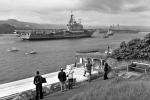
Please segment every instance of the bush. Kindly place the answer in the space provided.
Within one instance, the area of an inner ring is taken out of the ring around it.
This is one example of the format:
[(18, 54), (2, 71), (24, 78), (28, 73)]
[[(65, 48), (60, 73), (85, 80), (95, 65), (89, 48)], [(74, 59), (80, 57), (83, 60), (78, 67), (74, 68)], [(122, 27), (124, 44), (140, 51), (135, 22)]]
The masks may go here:
[(143, 40), (137, 38), (132, 40), (127, 43), (126, 44), (124, 40), (122, 43), (121, 43), (119, 48), (115, 49), (111, 55), (109, 56), (118, 60), (126, 60), (137, 59), (146, 60), (150, 60), (150, 34), (148, 34), (148, 36), (147, 34)]

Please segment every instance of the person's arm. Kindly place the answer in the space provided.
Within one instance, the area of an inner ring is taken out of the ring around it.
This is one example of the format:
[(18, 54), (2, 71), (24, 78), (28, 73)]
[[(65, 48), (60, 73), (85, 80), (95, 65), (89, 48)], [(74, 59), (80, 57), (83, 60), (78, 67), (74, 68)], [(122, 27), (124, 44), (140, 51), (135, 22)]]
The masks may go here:
[(64, 71), (64, 81), (68, 80), (67, 79), (66, 73)]
[(58, 79), (60, 79), (60, 73), (58, 73)]
[(35, 76), (33, 82), (35, 85)]
[(64, 75), (66, 78), (66, 73), (64, 71)]
[(74, 72), (74, 70), (72, 70), (71, 73), (72, 75)]
[(36, 81), (36, 77), (35, 75), (33, 83), (36, 85), (37, 84)]

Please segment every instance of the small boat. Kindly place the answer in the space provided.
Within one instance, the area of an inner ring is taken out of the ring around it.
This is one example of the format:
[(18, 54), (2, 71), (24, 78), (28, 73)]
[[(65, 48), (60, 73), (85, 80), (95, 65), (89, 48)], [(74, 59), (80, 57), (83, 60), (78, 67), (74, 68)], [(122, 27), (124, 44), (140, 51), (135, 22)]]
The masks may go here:
[(114, 32), (109, 28), (107, 32), (105, 33), (103, 37), (106, 38), (110, 37), (108, 36), (113, 36), (114, 34)]
[(14, 47), (13, 47), (7, 51), (12, 52), (16, 52), (20, 50)]
[(111, 54), (113, 52), (113, 48), (112, 50), (108, 45), (107, 50), (106, 49), (104, 53), (107, 54)]
[(108, 29), (107, 34), (109, 36), (113, 36), (114, 34), (112, 30), (110, 29)]
[(107, 35), (102, 36), (105, 38), (106, 38), (110, 37)]
[(24, 54), (27, 54), (25, 55), (32, 54), (37, 54), (37, 52), (33, 50)]
[(114, 51), (111, 49), (109, 51), (107, 50), (106, 49), (105, 54), (110, 54)]
[(31, 51), (30, 54), (37, 54), (37, 52), (35, 51)]

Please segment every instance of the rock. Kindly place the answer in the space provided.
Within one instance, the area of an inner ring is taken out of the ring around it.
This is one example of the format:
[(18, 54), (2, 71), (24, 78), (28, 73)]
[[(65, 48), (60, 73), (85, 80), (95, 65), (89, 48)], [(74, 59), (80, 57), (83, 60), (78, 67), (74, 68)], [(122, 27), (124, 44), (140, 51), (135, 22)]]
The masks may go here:
[(19, 96), (14, 97), (12, 100), (24, 100), (21, 96), (17, 95)]
[(46, 87), (43, 87), (43, 91), (44, 95), (47, 95), (51, 93), (51, 92), (50, 88)]

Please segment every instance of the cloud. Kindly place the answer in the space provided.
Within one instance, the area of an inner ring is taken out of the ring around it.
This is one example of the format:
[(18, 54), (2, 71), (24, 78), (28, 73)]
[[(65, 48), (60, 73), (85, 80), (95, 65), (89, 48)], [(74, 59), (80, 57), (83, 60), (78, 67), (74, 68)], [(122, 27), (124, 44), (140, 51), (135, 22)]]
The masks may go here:
[(66, 24), (68, 21), (71, 9), (72, 10), (73, 10), (76, 16), (83, 19), (83, 23), (88, 24), (103, 24), (122, 23), (130, 24), (132, 23), (136, 24), (136, 23), (140, 24), (141, 23), (145, 24), (145, 22), (147, 22), (147, 26), (150, 21), (149, 16), (150, 18), (150, 8), (149, 3), (150, 5), (150, 0), (0, 0), (0, 19), (7, 19), (11, 18), (18, 19), (24, 21), (34, 22), (43, 23), (47, 23)]
[(102, 13), (115, 13), (120, 11), (121, 7), (123, 4), (122, 0), (83, 0), (83, 2), (82, 2), (84, 6), (81, 8), (84, 10), (95, 10)]
[(88, 11), (96, 11), (102, 13), (110, 13), (110, 14), (130, 12), (141, 12), (146, 10), (150, 10), (149, 7), (149, 5), (150, 1), (148, 0), (0, 0), (0, 12), (13, 12), (13, 11), (17, 12), (21, 12), (25, 11), (37, 13), (42, 14), (46, 14), (51, 12), (52, 11), (65, 11), (74, 10), (81, 11), (79, 10)]
[(57, 10), (72, 9), (76, 9), (76, 8), (79, 4), (79, 0), (0, 0), (0, 6), (1, 10), (0, 8), (1, 12), (3, 9), (4, 11), (9, 10), (18, 10), (16, 11), (23, 10), (38, 11), (38, 10), (42, 11), (43, 9), (43, 11), (48, 9), (48, 10), (52, 11), (50, 10)]
[(101, 13), (118, 13), (133, 12), (139, 12), (143, 11), (148, 10), (150, 1), (148, 0), (83, 0), (83, 6), (80, 8), (83, 10), (95, 10)]
[(137, 6), (139, 7), (134, 7), (129, 10), (132, 12), (141, 12), (150, 10), (149, 7), (145, 6)]

